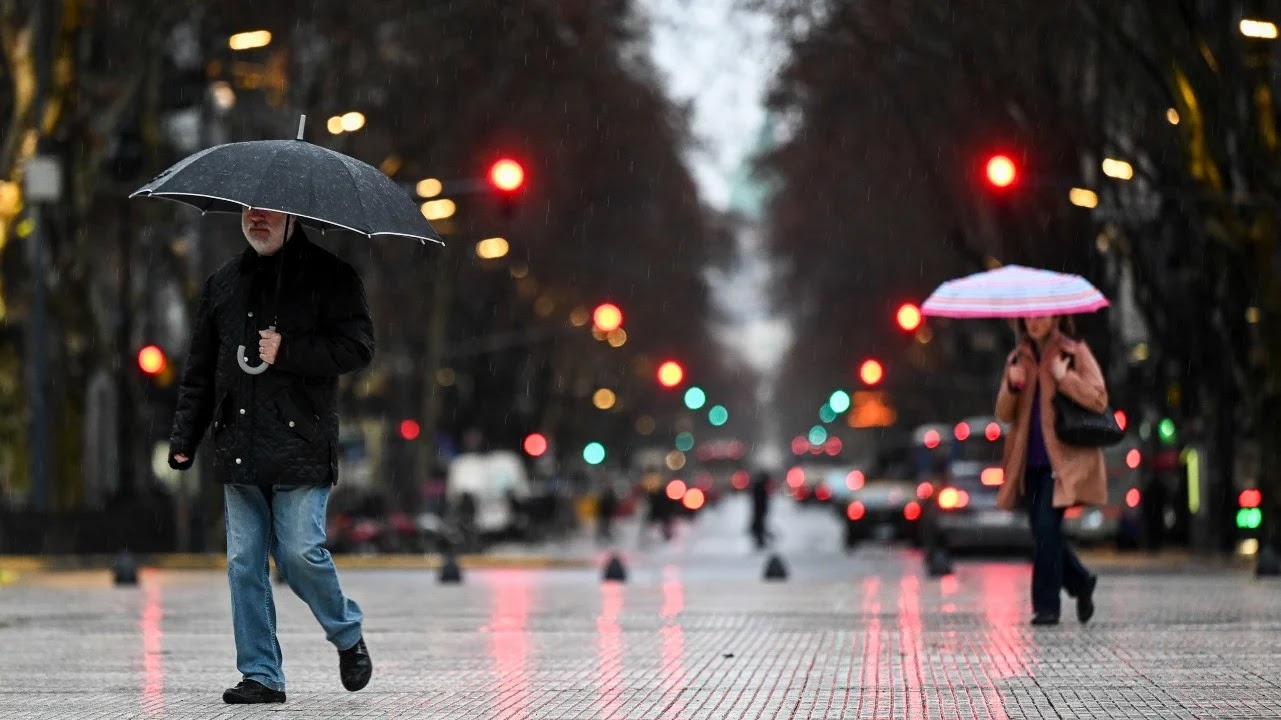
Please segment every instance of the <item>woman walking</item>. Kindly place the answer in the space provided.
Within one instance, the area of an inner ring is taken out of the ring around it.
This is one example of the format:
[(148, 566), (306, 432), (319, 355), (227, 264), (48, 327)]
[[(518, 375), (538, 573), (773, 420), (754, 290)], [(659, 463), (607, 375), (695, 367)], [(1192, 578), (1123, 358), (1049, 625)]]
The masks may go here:
[(1047, 316), (1018, 319), (1019, 344), (1008, 358), (996, 402), (996, 416), (1013, 427), (1006, 439), (1003, 462), (1005, 482), (996, 500), (1001, 509), (1026, 508), (1035, 543), (1032, 585), (1033, 625), (1057, 625), (1060, 615), (1060, 589), (1075, 597), (1078, 621), (1087, 623), (1094, 614), (1093, 595), (1098, 577), (1087, 570), (1064, 540), (1061, 527), (1065, 509), (1075, 505), (1106, 503), (1106, 471), (1102, 449), (1065, 444), (1055, 435), (1053, 399), (1058, 392), (1090, 411), (1104, 412), (1108, 402), (1106, 387), (1098, 364), (1084, 341), (1074, 340), (1071, 318), (1067, 316)]

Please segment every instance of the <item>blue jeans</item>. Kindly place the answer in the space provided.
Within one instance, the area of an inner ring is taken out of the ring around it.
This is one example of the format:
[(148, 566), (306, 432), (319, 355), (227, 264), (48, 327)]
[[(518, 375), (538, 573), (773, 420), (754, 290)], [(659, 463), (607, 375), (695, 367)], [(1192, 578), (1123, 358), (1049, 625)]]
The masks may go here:
[(285, 688), (281, 650), (276, 637), (276, 616), (267, 556), (270, 551), (283, 577), (295, 594), (307, 604), (330, 640), (340, 650), (353, 646), (361, 637), (362, 613), (358, 605), (343, 595), (330, 553), (324, 548), (326, 508), (330, 488), (326, 486), (292, 485), (259, 486), (228, 484), (225, 488), (228, 575), (231, 593), (233, 627), (237, 652), (237, 667), (245, 678), (282, 692)]
[(1061, 529), (1064, 509), (1053, 507), (1054, 478), (1049, 468), (1029, 468), (1025, 475), (1025, 487), (1027, 491), (1027, 509), (1034, 542), (1033, 573), (1031, 593), (1034, 612), (1058, 615), (1060, 611), (1060, 591), (1065, 590), (1074, 597), (1084, 588), (1090, 574), (1066, 542)]

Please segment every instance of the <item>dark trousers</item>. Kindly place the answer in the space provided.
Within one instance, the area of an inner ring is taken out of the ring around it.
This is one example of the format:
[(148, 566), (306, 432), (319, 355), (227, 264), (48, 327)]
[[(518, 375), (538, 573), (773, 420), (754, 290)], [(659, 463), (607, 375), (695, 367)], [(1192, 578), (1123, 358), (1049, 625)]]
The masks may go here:
[(1028, 468), (1025, 477), (1025, 483), (1028, 515), (1034, 540), (1033, 575), (1031, 591), (1034, 612), (1060, 614), (1060, 589), (1075, 597), (1089, 579), (1089, 573), (1066, 543), (1062, 531), (1063, 508), (1053, 508), (1054, 479), (1049, 468)]

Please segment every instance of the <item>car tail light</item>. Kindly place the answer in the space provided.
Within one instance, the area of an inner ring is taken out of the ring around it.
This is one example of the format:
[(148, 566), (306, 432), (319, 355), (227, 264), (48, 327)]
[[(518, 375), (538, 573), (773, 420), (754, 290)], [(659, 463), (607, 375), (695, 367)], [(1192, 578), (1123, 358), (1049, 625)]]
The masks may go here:
[(945, 510), (951, 510), (963, 508), (967, 506), (969, 501), (969, 496), (966, 491), (948, 487), (941, 490), (939, 494), (938, 501), (939, 507)]
[(862, 488), (865, 482), (865, 476), (860, 470), (853, 470), (846, 476), (846, 485), (849, 490), (856, 491)]
[(1004, 483), (1004, 472), (1002, 468), (994, 467), (983, 469), (980, 476), (981, 482), (984, 486), (998, 486)]
[(847, 508), (847, 516), (850, 521), (857, 521), (863, 518), (865, 514), (865, 507), (860, 501), (853, 501)]
[(934, 488), (931, 482), (921, 482), (917, 488), (917, 494), (918, 498), (923, 500), (932, 497)]
[(1068, 519), (1075, 519), (1080, 517), (1083, 513), (1083, 508), (1080, 506), (1075, 506), (1066, 509), (1064, 517)]
[(922, 512), (920, 504), (914, 501), (911, 501), (905, 505), (903, 510), (904, 518), (908, 521), (915, 521), (919, 519)]
[(829, 501), (832, 495), (831, 491), (826, 484), (820, 484), (815, 491), (815, 497), (820, 501)]
[(810, 489), (803, 485), (794, 489), (794, 495), (795, 499), (802, 501), (806, 500), (810, 494)]
[(1137, 488), (1130, 488), (1127, 492), (1125, 498), (1126, 505), (1131, 508), (1137, 508), (1141, 501), (1141, 491)]
[(793, 488), (797, 488), (803, 485), (805, 480), (805, 473), (800, 467), (793, 467), (786, 473), (786, 481), (789, 486)]

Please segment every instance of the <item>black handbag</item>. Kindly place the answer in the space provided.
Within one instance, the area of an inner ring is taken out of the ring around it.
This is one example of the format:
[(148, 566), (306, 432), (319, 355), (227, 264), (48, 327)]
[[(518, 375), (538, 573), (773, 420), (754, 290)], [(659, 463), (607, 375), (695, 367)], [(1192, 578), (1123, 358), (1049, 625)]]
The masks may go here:
[(1115, 445), (1123, 439), (1124, 432), (1115, 419), (1115, 413), (1110, 406), (1103, 413), (1097, 413), (1083, 407), (1060, 392), (1055, 395), (1052, 402), (1055, 414), (1054, 429), (1059, 440), (1069, 445), (1088, 447), (1105, 447)]

